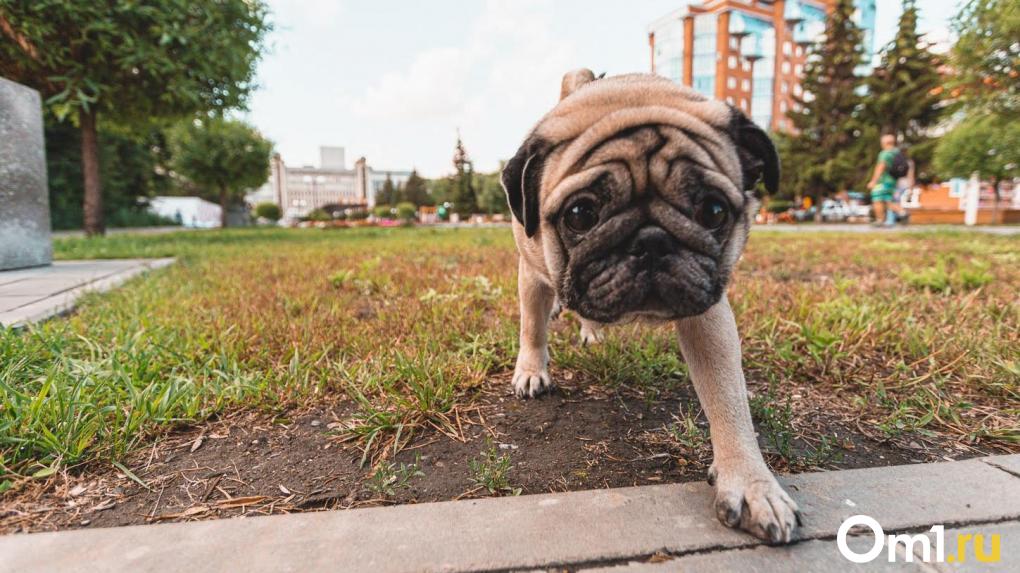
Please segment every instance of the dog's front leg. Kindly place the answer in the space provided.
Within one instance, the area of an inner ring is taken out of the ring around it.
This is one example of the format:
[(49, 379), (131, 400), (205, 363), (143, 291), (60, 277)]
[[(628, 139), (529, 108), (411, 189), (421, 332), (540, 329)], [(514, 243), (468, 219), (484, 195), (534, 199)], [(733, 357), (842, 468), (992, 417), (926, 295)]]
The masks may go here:
[(748, 403), (745, 380), (742, 372), (740, 343), (734, 318), (726, 297), (702, 315), (681, 320), (678, 325), (680, 345), (694, 383), (696, 392), (709, 420), (714, 457), (708, 480), (716, 487), (715, 510), (718, 517), (726, 526), (739, 527), (768, 542), (785, 543), (790, 541), (800, 517), (797, 505), (780, 486), (764, 462), (756, 440)]
[(520, 347), (513, 378), (514, 391), (518, 397), (533, 397), (549, 389), (552, 385), (548, 370), (549, 359), (547, 341), (548, 325), (552, 308), (556, 297), (553, 289), (521, 260), (519, 265), (518, 286), (521, 317), (520, 330)]

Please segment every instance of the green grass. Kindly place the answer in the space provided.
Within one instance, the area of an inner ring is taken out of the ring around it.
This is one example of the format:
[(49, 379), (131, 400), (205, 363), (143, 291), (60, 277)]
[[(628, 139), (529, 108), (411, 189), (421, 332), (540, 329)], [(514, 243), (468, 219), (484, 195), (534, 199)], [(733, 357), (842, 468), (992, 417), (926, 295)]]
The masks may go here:
[(479, 457), (469, 460), (470, 479), (476, 486), (485, 489), (490, 495), (507, 494), (515, 496), (520, 494), (522, 490), (511, 485), (509, 477), (509, 471), (512, 467), (512, 461), (509, 453), (500, 454), (498, 448), (488, 439), (485, 450), (480, 453)]
[[(469, 406), (477, 388), (505, 378), (513, 363), (517, 338), (516, 256), (508, 230), (403, 229), (313, 230), (250, 229), (88, 239), (66, 238), (54, 242), (57, 258), (177, 256), (178, 263), (104, 295), (89, 296), (74, 315), (22, 332), (0, 331), (0, 475), (44, 475), (85, 462), (115, 462), (168, 429), (236, 408), (283, 409), (303, 402), (329, 399), (348, 400), (355, 406), (341, 434), (365, 449), (364, 462), (375, 466), (421, 432), (458, 433), (457, 416)], [(772, 234), (756, 230), (736, 275), (731, 297), (744, 341), (745, 366), (753, 383), (769, 382), (779, 397), (796, 384), (818, 387), (892, 434), (908, 431), (937, 432), (960, 439), (993, 441), (1011, 448), (1020, 444), (1020, 307), (1015, 292), (1020, 280), (1020, 239), (959, 233), (904, 235)], [(554, 373), (570, 372), (584, 383), (635, 390), (651, 401), (689, 381), (670, 327), (629, 326), (610, 330), (604, 345), (581, 349), (576, 342), (576, 319), (566, 315), (551, 337)], [(778, 450), (788, 447), (782, 400), (758, 403), (758, 418)], [(700, 440), (697, 427), (686, 425), (674, 429), (683, 440)]]
[(417, 455), (414, 462), (409, 464), (401, 462), (398, 466), (395, 462), (382, 461), (375, 469), (365, 485), (369, 491), (387, 497), (392, 497), (400, 490), (410, 488), (412, 479), (426, 477), (421, 468), (421, 456)]

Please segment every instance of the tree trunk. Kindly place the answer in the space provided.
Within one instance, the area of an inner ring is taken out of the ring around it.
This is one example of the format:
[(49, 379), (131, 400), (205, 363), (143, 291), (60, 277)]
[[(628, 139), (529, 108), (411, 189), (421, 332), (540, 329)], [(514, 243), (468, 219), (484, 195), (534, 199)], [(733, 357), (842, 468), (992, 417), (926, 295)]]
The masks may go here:
[(997, 224), (998, 220), (999, 204), (1001, 195), (1000, 190), (1000, 178), (996, 176), (993, 180), (993, 207), (991, 219), (991, 224)]
[(219, 200), (221, 208), (221, 228), (227, 228), (228, 224), (228, 218), (229, 196), (227, 188), (225, 185), (220, 187)]
[(83, 210), (84, 230), (87, 236), (102, 235), (105, 231), (103, 209), (103, 201), (100, 178), (98, 140), (95, 111), (82, 108), (79, 113), (84, 192)]

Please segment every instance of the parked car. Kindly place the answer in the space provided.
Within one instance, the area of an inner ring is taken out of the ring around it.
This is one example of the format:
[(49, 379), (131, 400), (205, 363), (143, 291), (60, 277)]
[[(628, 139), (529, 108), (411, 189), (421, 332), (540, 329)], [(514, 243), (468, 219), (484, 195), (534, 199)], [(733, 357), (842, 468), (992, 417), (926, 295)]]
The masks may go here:
[(806, 209), (796, 209), (792, 211), (793, 218), (797, 222), (811, 222), (815, 220), (815, 217), (818, 212), (818, 208), (816, 204)]
[(827, 199), (822, 202), (821, 211), (821, 217), (824, 222), (845, 222), (850, 216), (850, 206), (844, 201), (831, 199)]

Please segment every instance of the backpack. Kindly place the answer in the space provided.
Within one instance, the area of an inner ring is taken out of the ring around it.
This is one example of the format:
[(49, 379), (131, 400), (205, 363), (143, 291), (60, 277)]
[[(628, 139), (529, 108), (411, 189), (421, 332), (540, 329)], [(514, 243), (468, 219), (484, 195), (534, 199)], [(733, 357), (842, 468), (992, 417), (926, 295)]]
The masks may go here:
[(897, 150), (897, 151), (890, 163), (888, 171), (891, 176), (896, 179), (899, 179), (908, 175), (910, 168), (909, 158), (907, 156), (902, 150)]

